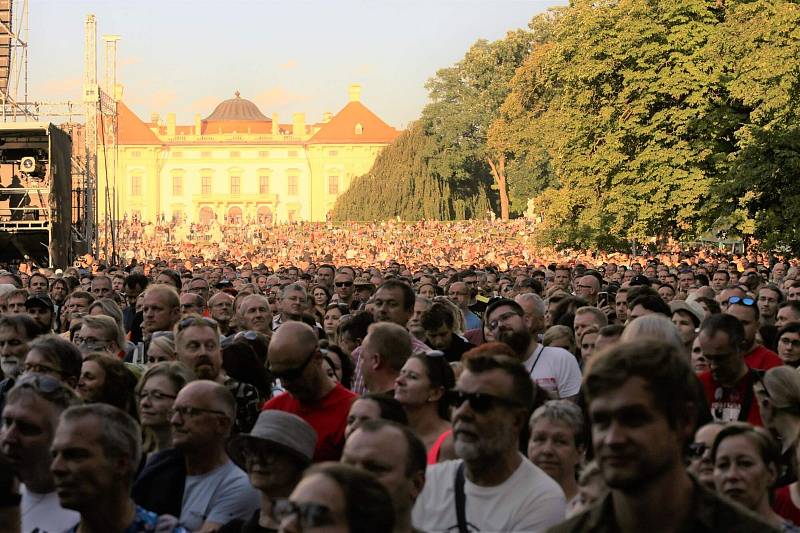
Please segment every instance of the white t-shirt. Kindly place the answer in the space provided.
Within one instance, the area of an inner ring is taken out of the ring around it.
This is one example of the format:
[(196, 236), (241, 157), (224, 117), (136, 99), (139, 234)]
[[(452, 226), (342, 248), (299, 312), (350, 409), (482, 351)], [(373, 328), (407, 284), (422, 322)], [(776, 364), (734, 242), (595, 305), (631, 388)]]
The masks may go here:
[(558, 347), (545, 347), (538, 343), (533, 352), (524, 362), (525, 367), (535, 384), (558, 398), (567, 398), (578, 394), (581, 386), (582, 375), (576, 357), (566, 350)]
[(75, 526), (80, 522), (80, 514), (75, 511), (62, 508), (56, 492), (42, 494), (29, 491), (23, 483), (20, 487), (21, 502), (20, 509), (22, 520), (22, 533), (29, 533), (35, 531), (39, 533), (59, 533)]
[[(465, 478), (466, 515), (467, 527), (470, 532), (540, 532), (564, 521), (566, 510), (565, 496), (560, 486), (540, 469), (520, 454), (521, 463), (512, 475), (500, 485), (492, 487), (477, 486)], [(412, 523), (415, 528), (430, 533), (458, 532), (456, 512), (454, 482), (456, 471), (462, 460), (451, 460), (427, 467), (424, 489), (417, 499), (412, 512)]]
[(235, 519), (249, 519), (256, 510), (260, 508), (260, 495), (250, 484), (246, 473), (229, 460), (226, 464), (206, 474), (192, 476), (186, 475), (180, 521), (180, 525), (190, 531), (198, 530), (206, 522), (224, 524)]

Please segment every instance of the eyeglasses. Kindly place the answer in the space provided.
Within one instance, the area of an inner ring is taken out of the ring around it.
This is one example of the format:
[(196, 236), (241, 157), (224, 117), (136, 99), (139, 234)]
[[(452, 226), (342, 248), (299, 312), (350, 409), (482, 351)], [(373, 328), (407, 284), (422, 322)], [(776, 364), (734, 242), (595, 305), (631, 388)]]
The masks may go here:
[(26, 363), (23, 367), (23, 372), (27, 374), (29, 373), (36, 374), (55, 374), (62, 375), (62, 370), (46, 365), (35, 363)]
[(514, 316), (522, 316), (516, 311), (509, 311), (504, 313), (495, 319), (491, 321), (488, 325), (490, 331), (493, 331), (497, 329), (501, 323), (503, 323)]
[(709, 448), (705, 443), (699, 442), (693, 442), (688, 445), (689, 454), (692, 458), (697, 459), (702, 458), (705, 453)]
[(756, 303), (755, 299), (744, 297), (733, 296), (729, 298), (727, 303), (730, 305), (738, 304), (743, 305), (749, 307), (755, 307)]
[(336, 282), (333, 284), (337, 287), (349, 287), (353, 285), (353, 282), (351, 281), (348, 281), (344, 282)]
[(173, 332), (169, 331), (156, 331), (151, 334), (151, 341), (152, 341), (158, 338), (163, 337), (167, 338), (170, 340), (174, 340), (174, 336)]
[(218, 324), (215, 320), (205, 317), (192, 317), (190, 316), (178, 322), (177, 331), (179, 332), (190, 326), (206, 326), (216, 330), (218, 329)]
[(222, 411), (184, 406), (177, 407), (173, 407), (168, 413), (169, 418), (171, 418), (178, 414), (183, 418), (195, 418), (203, 414), (211, 414), (228, 417), (228, 415)]
[(166, 394), (156, 390), (149, 391), (143, 391), (138, 394), (138, 399), (141, 401), (147, 398), (153, 401), (159, 401), (165, 399), (175, 399), (177, 395), (172, 395)]
[(296, 519), (302, 529), (306, 529), (329, 526), (334, 524), (333, 514), (328, 507), (318, 503), (310, 502), (297, 503), (286, 499), (279, 499), (274, 502), (272, 509), (273, 518), (280, 523), (291, 517)]
[(497, 406), (498, 404), (511, 407), (513, 406), (520, 407), (521, 404), (513, 400), (485, 393), (467, 393), (457, 390), (453, 390), (449, 392), (452, 405), (457, 408), (461, 406), (465, 401), (469, 401), (470, 406), (472, 410), (478, 413), (485, 413)]
[(789, 345), (793, 348), (796, 349), (800, 348), (800, 339), (791, 339), (785, 336), (784, 336), (779, 339), (779, 344), (785, 345)]
[(281, 371), (275, 371), (270, 369), (274, 377), (283, 381), (293, 381), (300, 377), (319, 349), (314, 347), (314, 350), (309, 354), (301, 365), (297, 367), (288, 369)]
[(110, 341), (105, 340), (93, 339), (89, 339), (83, 338), (79, 344), (79, 348), (90, 350), (88, 351), (103, 350), (108, 347)]

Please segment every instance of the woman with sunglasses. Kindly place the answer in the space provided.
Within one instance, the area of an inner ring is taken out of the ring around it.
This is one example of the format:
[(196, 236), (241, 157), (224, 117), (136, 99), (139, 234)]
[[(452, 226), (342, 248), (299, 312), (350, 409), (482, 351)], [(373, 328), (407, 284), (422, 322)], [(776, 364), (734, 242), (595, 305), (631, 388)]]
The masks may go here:
[(393, 503), (387, 490), (369, 473), (345, 464), (327, 462), (316, 465), (307, 470), (301, 480), (288, 499), (275, 501), (273, 505), (273, 515), (280, 525), (279, 532), (284, 533), (295, 533), (303, 531), (324, 531), (328, 533), (363, 533), (392, 532), (395, 522)]
[[(796, 465), (800, 463), (800, 448), (797, 443), (800, 436), (800, 375), (796, 369), (788, 366), (782, 366), (768, 370), (761, 380), (754, 385), (754, 390), (764, 424), (773, 434), (778, 436), (781, 446), (780, 452), (785, 462), (792, 462)], [(800, 523), (800, 484), (796, 481), (788, 485), (779, 488), (775, 491), (773, 507), (780, 515), (796, 524)]]
[(161, 362), (150, 366), (138, 382), (135, 391), (141, 428), (143, 436), (143, 452), (149, 457), (158, 452), (172, 447), (172, 429), (169, 420), (169, 412), (178, 393), (187, 383), (195, 379), (193, 373), (182, 364), (175, 362)]
[(454, 458), (449, 399), (447, 392), (454, 387), (455, 379), (452, 368), (441, 352), (430, 352), (426, 354), (415, 353), (406, 361), (395, 381), (395, 398), (404, 408), (408, 417), (410, 427), (425, 445), (428, 452), (428, 464), (434, 464), (443, 460)]
[(778, 476), (780, 456), (778, 447), (773, 439), (765, 429), (752, 426), (746, 423), (733, 422), (726, 425), (715, 438), (711, 452), (711, 458), (714, 464), (714, 478), (718, 493), (727, 497), (759, 515), (764, 521), (784, 532), (798, 532), (800, 529), (791, 522), (778, 515), (770, 506), (770, 491)]

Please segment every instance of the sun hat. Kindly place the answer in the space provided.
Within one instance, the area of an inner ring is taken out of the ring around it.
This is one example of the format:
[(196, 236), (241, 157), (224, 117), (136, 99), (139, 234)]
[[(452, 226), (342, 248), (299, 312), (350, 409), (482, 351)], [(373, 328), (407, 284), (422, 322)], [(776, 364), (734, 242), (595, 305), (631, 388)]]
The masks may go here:
[(245, 464), (244, 447), (248, 441), (258, 441), (268, 443), (275, 448), (295, 457), (305, 464), (310, 464), (316, 447), (317, 435), (314, 429), (304, 420), (297, 415), (277, 410), (267, 410), (260, 413), (256, 422), (250, 433), (240, 434), (233, 437), (228, 444), (228, 452), (232, 460), (243, 469)]

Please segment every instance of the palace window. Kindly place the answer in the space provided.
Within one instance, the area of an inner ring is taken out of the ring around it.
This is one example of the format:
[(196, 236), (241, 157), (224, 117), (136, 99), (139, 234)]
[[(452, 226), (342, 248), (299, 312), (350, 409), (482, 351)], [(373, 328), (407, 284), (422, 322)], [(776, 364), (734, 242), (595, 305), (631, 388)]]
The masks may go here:
[(241, 180), (240, 176), (230, 176), (230, 195), (241, 195)]
[(258, 157), (261, 158), (269, 158), (270, 154), (270, 152), (268, 151), (259, 151), (258, 153)]
[(339, 176), (328, 176), (328, 195), (339, 195)]
[(338, 155), (338, 151), (336, 150), (330, 150), (329, 153), (329, 157), (337, 157)]
[(212, 176), (201, 176), (201, 194), (205, 196), (211, 195), (212, 191)]
[(179, 175), (172, 176), (172, 192), (173, 196), (183, 196), (183, 177)]
[(298, 176), (294, 175), (290, 175), (288, 178), (288, 194), (294, 196), (298, 195), (298, 184), (299, 180)]
[(259, 194), (265, 195), (270, 193), (270, 175), (259, 175)]
[(295, 150), (292, 150), (288, 151), (288, 157), (293, 158), (297, 157), (298, 156), (298, 152)]
[(142, 196), (142, 176), (139, 174), (135, 174), (131, 176), (131, 196)]
[(231, 151), (230, 154), (230, 158), (232, 159), (236, 159), (241, 157), (241, 152), (237, 151)]
[(200, 156), (202, 158), (212, 158), (212, 152), (210, 151), (201, 151)]
[(363, 128), (362, 124), (358, 123), (355, 126), (355, 134), (358, 135), (362, 135), (363, 133)]
[(179, 151), (175, 151), (177, 152), (173, 152), (172, 157), (175, 158), (181, 158), (183, 157), (183, 153)]
[(141, 151), (137, 151), (139, 150), (135, 151), (132, 151), (129, 155), (133, 158), (140, 158), (141, 156)]

